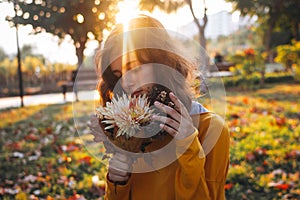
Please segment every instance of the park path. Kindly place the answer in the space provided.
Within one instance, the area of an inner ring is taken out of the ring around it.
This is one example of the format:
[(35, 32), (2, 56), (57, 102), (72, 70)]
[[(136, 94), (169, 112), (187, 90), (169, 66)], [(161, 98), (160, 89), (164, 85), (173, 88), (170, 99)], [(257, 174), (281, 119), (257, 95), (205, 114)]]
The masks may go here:
[[(43, 104), (63, 104), (67, 102), (72, 102), (75, 97), (74, 93), (72, 92), (68, 92), (66, 93), (66, 97), (65, 101), (62, 93), (41, 94), (39, 95), (27, 95), (23, 97), (24, 106), (36, 105)], [(96, 78), (91, 76), (96, 73), (94, 73), (94, 71), (91, 71), (91, 70), (84, 73), (80, 73), (78, 80), (83, 84), (83, 88), (78, 92), (78, 96), (79, 100), (92, 100), (98, 98), (98, 94), (97, 92), (92, 89), (94, 89), (96, 84), (95, 83)], [(15, 107), (20, 107), (21, 103), (20, 97), (3, 97), (5, 98), (0, 98), (0, 110), (2, 110), (6, 108)], [(231, 76), (232, 74), (231, 72), (223, 71), (219, 72), (213, 72), (206, 76), (209, 77), (218, 77)]]
[[(68, 102), (72, 102), (75, 97), (73, 92), (68, 92), (66, 93), (66, 97), (65, 101), (62, 93), (40, 94), (42, 95), (27, 95), (23, 97), (24, 106), (38, 105), (41, 104), (62, 104)], [(3, 97), (5, 98), (0, 98), (0, 110), (2, 110), (6, 108), (15, 107), (20, 107), (21, 103), (20, 97)], [(78, 94), (79, 100), (91, 100), (96, 98), (97, 97), (95, 91), (79, 91)]]

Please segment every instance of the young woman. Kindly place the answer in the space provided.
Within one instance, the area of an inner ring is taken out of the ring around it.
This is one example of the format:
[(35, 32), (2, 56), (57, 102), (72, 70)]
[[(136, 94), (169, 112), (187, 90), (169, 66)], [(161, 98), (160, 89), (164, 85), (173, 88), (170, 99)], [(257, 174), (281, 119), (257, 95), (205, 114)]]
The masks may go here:
[[(138, 96), (143, 94), (152, 95), (154, 88), (162, 87), (168, 91), (167, 96), (172, 103), (168, 105), (155, 101), (154, 106), (166, 115), (153, 115), (152, 119), (160, 124), (160, 130), (167, 133), (166, 137), (155, 140), (145, 148), (144, 153), (149, 153), (151, 161), (145, 162), (145, 159), (134, 159), (124, 153), (115, 153), (109, 163), (105, 199), (115, 200), (130, 199), (135, 200), (146, 199), (160, 199), (164, 200), (175, 199), (211, 199), (220, 200), (225, 199), (224, 189), (229, 163), (229, 137), (228, 130), (223, 120), (215, 114), (207, 110), (200, 104), (192, 101), (193, 94), (190, 85), (193, 80), (193, 74), (197, 67), (189, 61), (187, 56), (181, 54), (175, 44), (159, 21), (146, 15), (141, 15), (129, 21), (128, 26), (117, 25), (107, 39), (102, 50), (96, 54), (96, 60), (100, 77), (99, 90), (102, 106), (110, 101), (114, 95), (124, 93), (133, 96)], [(166, 149), (165, 147), (172, 141), (172, 147)]]

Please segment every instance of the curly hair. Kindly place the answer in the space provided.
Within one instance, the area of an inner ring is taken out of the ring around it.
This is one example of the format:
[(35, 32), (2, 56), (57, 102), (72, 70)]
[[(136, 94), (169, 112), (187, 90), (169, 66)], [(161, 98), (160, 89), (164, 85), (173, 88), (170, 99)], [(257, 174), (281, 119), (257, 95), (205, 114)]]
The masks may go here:
[[(129, 21), (128, 28), (121, 24), (116, 25), (116, 26), (108, 37), (102, 49), (96, 52), (95, 56), (95, 60), (100, 80), (98, 84), (98, 89), (100, 96), (100, 101), (102, 105), (111, 100), (114, 91), (117, 91), (115, 87), (120, 78), (113, 73), (110, 67), (110, 65), (113, 61), (130, 52), (134, 51), (139, 62), (143, 64), (151, 63), (155, 68), (155, 76), (159, 82), (170, 90), (181, 100), (188, 110), (190, 109), (192, 94), (190, 87), (190, 83), (193, 79), (193, 72), (197, 69), (194, 64), (187, 59), (180, 53), (179, 46), (177, 46), (175, 41), (170, 37), (167, 31), (159, 21), (152, 17), (145, 15), (139, 15), (139, 16)], [(124, 37), (130, 37), (132, 43), (128, 44), (123, 42)], [(124, 53), (124, 45), (129, 45)]]

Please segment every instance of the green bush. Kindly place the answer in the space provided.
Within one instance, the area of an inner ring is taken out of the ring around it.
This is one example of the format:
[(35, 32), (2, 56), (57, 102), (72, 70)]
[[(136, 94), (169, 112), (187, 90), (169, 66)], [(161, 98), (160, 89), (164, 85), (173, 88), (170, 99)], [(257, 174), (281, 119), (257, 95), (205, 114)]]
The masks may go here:
[[(257, 89), (260, 82), (261, 77), (260, 74), (256, 73), (255, 73), (245, 77), (245, 76), (240, 75), (229, 77), (224, 77), (223, 79), (224, 85), (227, 89), (228, 86), (229, 88), (233, 87), (241, 89)], [(287, 73), (270, 73), (265, 75), (265, 83), (283, 83), (290, 82), (294, 81), (294, 77), (291, 74)]]

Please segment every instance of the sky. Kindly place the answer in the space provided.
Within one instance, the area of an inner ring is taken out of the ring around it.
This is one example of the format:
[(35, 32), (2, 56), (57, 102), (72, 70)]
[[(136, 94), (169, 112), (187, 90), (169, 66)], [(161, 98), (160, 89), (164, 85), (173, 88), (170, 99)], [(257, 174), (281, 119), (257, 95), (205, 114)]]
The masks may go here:
[[(20, 48), (24, 45), (30, 45), (33, 47), (34, 53), (41, 54), (51, 62), (59, 62), (72, 64), (76, 64), (77, 60), (74, 46), (70, 37), (67, 37), (60, 45), (58, 38), (48, 33), (43, 33), (35, 35), (31, 34), (31, 26), (21, 26), (19, 29), (19, 38)], [(6, 20), (5, 21), (6, 16), (13, 16), (14, 12), (12, 4), (4, 3), (0, 3), (0, 45), (8, 55), (16, 54), (17, 50), (16, 43), (16, 32), (15, 28), (11, 28)], [(180, 27), (193, 21), (193, 18), (188, 7), (184, 7), (173, 14), (166, 14), (157, 10), (154, 11), (151, 15), (161, 21), (166, 28), (173, 31), (177, 31)], [(137, 0), (125, 0), (120, 6), (120, 12), (117, 16), (117, 21), (121, 22), (135, 15), (139, 12), (137, 8)], [(231, 4), (227, 3), (223, 0), (206, 0), (207, 12), (208, 15), (216, 13), (224, 10), (231, 11)], [(203, 1), (193, 0), (195, 13), (198, 18), (203, 16)], [(92, 55), (98, 43), (93, 42), (89, 42), (85, 51), (85, 55)]]

